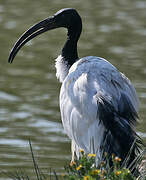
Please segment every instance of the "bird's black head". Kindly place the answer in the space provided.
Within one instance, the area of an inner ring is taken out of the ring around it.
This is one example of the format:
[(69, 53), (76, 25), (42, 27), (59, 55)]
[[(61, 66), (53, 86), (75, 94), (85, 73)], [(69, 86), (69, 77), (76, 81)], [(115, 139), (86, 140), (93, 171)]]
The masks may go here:
[(80, 29), (82, 24), (81, 19), (79, 15), (75, 9), (71, 8), (64, 8), (66, 9), (62, 9), (57, 12), (54, 16), (59, 27), (71, 28), (74, 27), (80, 26)]
[(76, 10), (71, 8), (64, 8), (66, 9), (62, 9), (53, 15), (46, 19), (36, 24), (27, 30), (18, 40), (15, 44), (11, 51), (8, 61), (9, 63), (13, 63), (12, 62), (20, 48), (24, 45), (29, 41), (35, 37), (49, 30), (57, 28), (63, 27), (68, 29), (68, 33), (69, 39), (71, 39), (74, 41), (78, 41), (82, 28), (82, 22), (80, 17)]

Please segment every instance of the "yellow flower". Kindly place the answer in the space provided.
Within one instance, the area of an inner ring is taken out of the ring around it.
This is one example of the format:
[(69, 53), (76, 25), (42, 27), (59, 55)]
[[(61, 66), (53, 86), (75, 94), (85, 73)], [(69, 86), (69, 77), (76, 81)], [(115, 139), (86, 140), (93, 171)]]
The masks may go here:
[(96, 157), (96, 154), (88, 154), (88, 157)]
[(71, 161), (70, 166), (72, 166), (76, 165), (76, 162), (75, 161)]
[(88, 176), (84, 176), (84, 180), (89, 180), (90, 177)]
[(121, 162), (121, 158), (117, 157), (115, 157), (115, 161), (117, 162)]
[(123, 171), (118, 170), (120, 171), (117, 171), (116, 170), (115, 175), (119, 176), (122, 172)]
[(103, 166), (106, 164), (104, 161), (101, 161), (100, 165)]
[(113, 154), (112, 152), (112, 158), (116, 157), (115, 156), (114, 152)]
[(101, 172), (100, 169), (95, 169), (97, 170), (94, 170), (90, 173), (93, 175), (97, 175)]
[(101, 173), (101, 174), (98, 175), (103, 179), (104, 178), (104, 174)]
[(84, 151), (85, 150), (81, 149), (80, 150), (81, 155), (84, 155)]
[(102, 171), (102, 174), (106, 174), (107, 172), (104, 168)]
[(79, 165), (76, 169), (76, 170), (80, 170), (82, 167), (82, 165)]
[(80, 153), (84, 153), (84, 150), (82, 149), (80, 149)]

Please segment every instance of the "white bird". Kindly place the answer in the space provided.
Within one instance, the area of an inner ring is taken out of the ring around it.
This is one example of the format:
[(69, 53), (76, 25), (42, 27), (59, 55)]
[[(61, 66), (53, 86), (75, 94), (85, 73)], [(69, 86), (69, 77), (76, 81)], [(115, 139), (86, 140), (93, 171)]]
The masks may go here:
[(103, 152), (107, 152), (110, 159), (112, 153), (119, 157), (124, 161), (131, 149), (129, 164), (136, 158), (136, 151), (139, 152), (139, 144), (138, 146), (139, 139), (136, 133), (135, 128), (136, 121), (138, 117), (138, 104), (139, 104), (135, 89), (126, 76), (118, 71), (113, 65), (103, 58), (91, 56), (80, 58), (78, 57), (77, 44), (79, 38), (82, 30), (82, 23), (81, 18), (76, 10), (71, 8), (65, 8), (67, 9), (62, 9), (52, 16), (36, 24), (29, 29), (18, 39), (11, 52), (9, 57), (9, 61), (11, 64), (13, 60), (20, 48), (30, 40), (43, 32), (53, 29), (62, 27), (67, 28), (68, 32), (67, 36), (67, 40), (63, 48), (61, 53), (56, 60), (56, 75), (62, 84), (60, 95), (60, 107), (62, 122), (65, 130), (72, 142), (72, 161), (77, 155), (77, 159), (80, 155), (80, 149), (83, 149), (87, 153), (95, 153), (97, 161), (102, 159)]

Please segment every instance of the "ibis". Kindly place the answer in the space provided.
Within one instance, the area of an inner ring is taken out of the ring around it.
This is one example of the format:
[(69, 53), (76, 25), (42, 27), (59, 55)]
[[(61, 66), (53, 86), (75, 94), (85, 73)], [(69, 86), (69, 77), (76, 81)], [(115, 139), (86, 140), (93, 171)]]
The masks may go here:
[(86, 154), (91, 153), (96, 154), (96, 161), (97, 163), (104, 159), (104, 152), (107, 152), (110, 162), (113, 153), (124, 161), (128, 156), (128, 164), (130, 164), (136, 157), (139, 150), (139, 142), (140, 140), (136, 132), (136, 123), (138, 119), (138, 111), (139, 101), (135, 89), (128, 78), (109, 62), (103, 58), (100, 57), (90, 56), (79, 58), (77, 49), (77, 45), (82, 29), (82, 21), (80, 16), (76, 10), (72, 8), (66, 8), (60, 10), (52, 16), (50, 16), (29, 28), (17, 41), (11, 51), (9, 57), (8, 62), (11, 63), (22, 46), (35, 37), (47, 31), (59, 28), (67, 28), (67, 39), (60, 54), (57, 58), (55, 64), (57, 77), (62, 84), (60, 92), (60, 108), (62, 121), (65, 131), (71, 140), (72, 160), (80, 157), (80, 150), (82, 149)]

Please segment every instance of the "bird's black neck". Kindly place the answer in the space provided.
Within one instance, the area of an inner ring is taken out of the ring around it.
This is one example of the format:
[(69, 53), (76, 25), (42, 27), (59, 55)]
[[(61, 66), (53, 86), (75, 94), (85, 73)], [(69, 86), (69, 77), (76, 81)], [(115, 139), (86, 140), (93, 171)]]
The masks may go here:
[(62, 50), (62, 55), (65, 61), (67, 61), (68, 65), (71, 66), (78, 58), (77, 43), (81, 33), (82, 27), (80, 24), (79, 26), (68, 28), (68, 35), (67, 40)]

